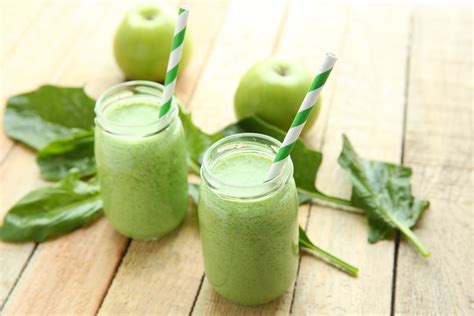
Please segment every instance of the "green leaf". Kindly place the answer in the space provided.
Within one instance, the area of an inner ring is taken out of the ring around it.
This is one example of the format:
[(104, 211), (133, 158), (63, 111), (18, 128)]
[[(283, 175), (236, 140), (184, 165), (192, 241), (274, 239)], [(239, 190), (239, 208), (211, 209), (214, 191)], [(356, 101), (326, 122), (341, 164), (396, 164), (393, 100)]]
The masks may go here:
[(0, 239), (6, 241), (30, 241), (41, 242), (50, 237), (64, 234), (92, 221), (98, 216), (102, 205), (99, 189), (99, 184), (95, 178), (87, 182), (81, 181), (77, 173), (71, 173), (60, 182), (48, 187), (38, 189), (29, 193), (25, 196), (14, 206), (9, 210), (0, 229)]
[[(199, 169), (205, 152), (214, 142), (222, 138), (233, 134), (249, 132), (265, 134), (273, 137), (281, 141), (284, 139), (285, 132), (274, 126), (269, 124), (257, 117), (249, 117), (228, 126), (222, 130), (214, 134), (207, 134), (202, 131), (192, 123), (190, 114), (181, 111), (180, 115), (186, 135), (190, 160), (190, 167), (194, 172), (199, 173)], [(338, 205), (351, 206), (350, 201), (324, 194), (315, 187), (316, 176), (322, 161), (322, 154), (309, 148), (300, 139), (296, 143), (291, 157), (294, 164), (294, 177), (297, 187), (301, 203), (308, 201), (314, 198)]]
[(60, 138), (50, 143), (38, 152), (37, 158), (37, 162), (39, 166), (42, 177), (48, 180), (59, 180), (66, 176), (71, 169), (76, 169), (78, 173), (81, 177), (95, 174), (96, 170), (94, 154), (94, 130), (89, 130), (72, 135), (64, 138)]
[(308, 249), (312, 251), (315, 255), (319, 257), (350, 275), (354, 277), (357, 277), (359, 269), (333, 255), (317, 246), (309, 239), (304, 230), (300, 226), (299, 231), (299, 243), (300, 247)]
[(406, 238), (411, 241), (421, 255), (427, 257), (429, 253), (410, 229), (415, 225), (424, 209), (430, 205), (428, 201), (416, 199), (411, 194), (410, 180), (412, 172), (410, 168), (403, 166), (377, 161), (363, 160), (357, 155), (347, 137), (343, 134), (343, 148), (338, 162), (351, 176), (353, 187), (351, 201), (353, 205), (364, 210), (367, 216), (369, 224), (369, 242), (373, 243), (384, 239), (396, 229), (399, 229)]
[(93, 128), (95, 115), (94, 110), (95, 101), (85, 94), (83, 88), (68, 88), (49, 85), (45, 85), (34, 91), (12, 97), (8, 101), (5, 113), (4, 122), (5, 131), (11, 137), (28, 145), (37, 150), (42, 148), (52, 141), (58, 138), (66, 137), (88, 129)]
[(192, 123), (191, 114), (186, 112), (180, 107), (179, 110), (179, 115), (182, 122), (185, 133), (186, 143), (187, 141), (188, 158), (189, 156), (188, 164), (190, 168), (194, 173), (199, 174), (200, 172), (200, 167), (204, 153), (213, 143), (224, 136), (218, 133), (213, 135), (205, 133)]
[[(328, 262), (332, 265), (355, 277), (356, 277), (358, 273), (358, 269), (329, 253), (323, 250), (312, 243), (307, 236), (304, 230), (299, 226), (299, 243), (300, 247), (312, 250), (314, 254)], [(197, 205), (199, 196), (199, 184), (192, 183), (188, 183), (189, 190), (191, 198), (195, 205)]]

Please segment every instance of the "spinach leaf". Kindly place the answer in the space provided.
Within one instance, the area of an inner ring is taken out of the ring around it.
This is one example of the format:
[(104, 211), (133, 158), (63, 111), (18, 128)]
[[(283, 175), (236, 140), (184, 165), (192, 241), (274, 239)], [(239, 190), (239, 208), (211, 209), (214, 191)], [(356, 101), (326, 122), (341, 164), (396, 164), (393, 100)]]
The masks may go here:
[(358, 276), (359, 269), (344, 261), (338, 258), (326, 251), (317, 246), (309, 239), (304, 230), (300, 226), (299, 231), (299, 244), (301, 248), (311, 250), (313, 254), (314, 254), (334, 266), (340, 269), (350, 275), (354, 277)]
[(71, 169), (76, 169), (80, 176), (89, 176), (95, 174), (96, 170), (94, 154), (94, 133), (92, 129), (88, 131), (80, 132), (71, 136), (55, 140), (39, 151), (37, 157), (37, 162), (39, 166), (42, 177), (48, 180), (59, 180), (66, 176)]
[(41, 242), (50, 237), (64, 234), (92, 221), (98, 216), (102, 206), (102, 202), (99, 191), (99, 186), (98, 182), (95, 178), (85, 182), (80, 180), (78, 173), (70, 173), (60, 182), (48, 187), (38, 189), (29, 193), (17, 202), (8, 212), (0, 229), (0, 239), (6, 241), (30, 241)]
[(82, 131), (90, 129), (94, 124), (94, 107), (95, 101), (86, 95), (82, 88), (69, 88), (50, 85), (45, 85), (34, 91), (12, 97), (8, 101), (5, 113), (4, 122), (4, 127), (6, 132), (9, 136), (26, 144), (37, 150), (42, 148), (55, 139), (72, 135)]
[(191, 114), (186, 112), (180, 106), (179, 111), (179, 115), (185, 132), (185, 136), (187, 144), (188, 158), (188, 163), (189, 167), (194, 173), (199, 174), (200, 172), (200, 167), (205, 151), (216, 141), (223, 137), (223, 135), (219, 133), (213, 135), (205, 133), (195, 125), (192, 122), (191, 118)]
[[(325, 251), (318, 247), (310, 241), (305, 232), (300, 226), (299, 229), (299, 247), (311, 250), (314, 254), (326, 261), (332, 265), (338, 268), (352, 276), (357, 277), (358, 272), (358, 268), (355, 267), (349, 264), (329, 253)], [(188, 183), (189, 190), (191, 198), (195, 205), (197, 205), (199, 197), (199, 184), (192, 183)]]
[(415, 225), (424, 209), (430, 205), (428, 201), (416, 199), (411, 194), (410, 178), (412, 173), (411, 169), (407, 167), (378, 161), (373, 161), (361, 159), (354, 150), (347, 137), (343, 134), (343, 148), (339, 158), (339, 163), (351, 176), (353, 187), (351, 201), (353, 205), (364, 210), (367, 216), (369, 225), (369, 242), (373, 243), (384, 239), (397, 228), (411, 242), (422, 256), (427, 257), (429, 253), (410, 229)]

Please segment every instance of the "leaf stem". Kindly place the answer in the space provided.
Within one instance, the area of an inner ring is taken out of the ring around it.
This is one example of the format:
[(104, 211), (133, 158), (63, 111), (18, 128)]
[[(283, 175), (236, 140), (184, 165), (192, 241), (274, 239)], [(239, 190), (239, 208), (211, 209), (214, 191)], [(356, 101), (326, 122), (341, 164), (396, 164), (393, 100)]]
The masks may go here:
[(299, 188), (298, 187), (298, 191), (311, 196), (317, 199), (341, 205), (348, 206), (352, 207), (352, 203), (348, 200), (332, 196), (326, 195), (318, 191), (314, 192), (309, 191)]
[(413, 232), (407, 227), (403, 225), (397, 225), (397, 226), (403, 234), (415, 247), (418, 252), (424, 257), (428, 257), (431, 255), (429, 251), (425, 248), (421, 242)]
[(300, 243), (303, 247), (313, 251), (316, 255), (320, 257), (334, 266), (340, 269), (353, 277), (357, 277), (359, 269), (344, 261), (336, 257), (315, 245), (300, 239)]
[(364, 214), (364, 211), (358, 208), (354, 207), (351, 201), (333, 196), (327, 195), (319, 191), (312, 192), (297, 187), (298, 192), (306, 195), (311, 196), (312, 200), (313, 200), (319, 204), (324, 206), (328, 206), (346, 211), (362, 214)]

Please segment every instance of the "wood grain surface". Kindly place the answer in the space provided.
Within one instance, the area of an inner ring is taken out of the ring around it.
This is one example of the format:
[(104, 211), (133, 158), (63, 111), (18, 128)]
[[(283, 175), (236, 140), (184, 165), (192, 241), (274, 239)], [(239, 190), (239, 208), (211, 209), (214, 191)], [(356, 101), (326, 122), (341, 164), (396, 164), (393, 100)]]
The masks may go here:
[[(310, 238), (322, 247), (359, 267), (360, 277), (352, 278), (307, 253), (302, 253), (298, 275), (293, 286), (280, 298), (269, 304), (251, 308), (232, 304), (215, 293), (204, 274), (196, 210), (190, 203), (188, 218), (175, 232), (155, 242), (131, 241), (114, 231), (105, 218), (67, 235), (41, 244), (0, 242), (0, 315), (196, 315), (388, 315), (401, 314), (465, 315), (474, 313), (474, 269), (473, 104), (474, 85), (473, 66), (473, 14), (469, 9), (409, 4), (318, 0), (174, 0), (170, 5), (187, 4), (191, 9), (189, 33), (194, 42), (192, 62), (180, 76), (176, 94), (193, 115), (193, 121), (205, 131), (213, 132), (234, 121), (233, 95), (241, 77), (254, 62), (273, 57), (298, 60), (312, 72), (316, 71), (326, 51), (334, 51), (340, 57), (323, 93), (323, 106), (315, 127), (305, 136), (306, 144), (325, 153), (317, 183), (319, 189), (330, 194), (349, 198), (351, 186), (348, 178), (337, 164), (342, 132), (346, 133), (361, 156), (409, 165), (414, 169), (413, 188), (414, 194), (432, 202), (414, 231), (433, 254), (428, 260), (421, 258), (409, 244), (397, 234), (391, 239), (372, 244), (367, 243), (367, 219), (362, 215), (313, 204), (301, 205), (299, 219)], [(108, 87), (125, 79), (114, 62), (111, 43), (119, 20), (137, 1), (89, 0), (0, 0), (0, 101), (3, 107), (10, 96), (50, 83), (65, 86), (83, 86), (93, 98)], [(40, 179), (33, 151), (5, 136), (0, 123), (0, 213), (2, 217), (19, 198), (31, 190), (47, 183)]]
[(422, 260), (405, 242), (400, 245), (397, 270), (395, 310), (397, 314), (420, 314), (465, 315), (474, 313), (474, 238), (473, 135), (473, 96), (474, 88), (473, 65), (473, 16), (462, 10), (446, 10), (424, 7), (415, 10), (413, 17), (413, 28), (408, 88), (408, 103), (405, 134), (404, 163), (414, 167), (414, 193), (430, 199), (431, 205), (417, 226), (416, 232), (433, 254), (428, 261)]

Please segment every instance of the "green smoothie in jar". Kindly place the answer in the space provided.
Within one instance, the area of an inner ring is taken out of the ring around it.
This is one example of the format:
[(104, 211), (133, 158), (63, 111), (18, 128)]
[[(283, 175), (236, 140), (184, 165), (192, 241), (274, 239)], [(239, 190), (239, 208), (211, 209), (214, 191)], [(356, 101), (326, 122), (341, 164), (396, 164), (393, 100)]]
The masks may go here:
[(214, 289), (223, 296), (233, 302), (245, 305), (264, 304), (282, 295), (293, 282), (296, 274), (298, 261), (298, 201), (296, 187), (292, 176), (293, 168), (291, 160), (287, 162), (280, 174), (271, 180), (266, 182), (266, 176), (280, 143), (271, 137), (258, 134), (238, 134), (223, 139), (213, 145), (205, 154), (201, 172), (202, 180), (198, 211), (206, 274)]
[(184, 133), (178, 114), (177, 102), (174, 100), (170, 111), (163, 118), (158, 117), (163, 86), (154, 82), (140, 81), (131, 81), (114, 86), (105, 92), (97, 101), (96, 110), (95, 154), (105, 214), (115, 229), (127, 236), (136, 239), (157, 239), (177, 227), (185, 216), (188, 202), (187, 181), (187, 157)]

